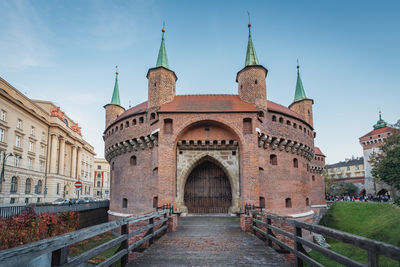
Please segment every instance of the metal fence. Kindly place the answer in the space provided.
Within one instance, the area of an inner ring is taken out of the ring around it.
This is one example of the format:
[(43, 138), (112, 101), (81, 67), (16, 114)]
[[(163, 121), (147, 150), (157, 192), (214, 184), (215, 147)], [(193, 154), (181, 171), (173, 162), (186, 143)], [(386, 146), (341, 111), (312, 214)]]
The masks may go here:
[[(39, 214), (42, 213), (53, 213), (73, 211), (77, 212), (82, 211), (95, 209), (102, 208), (109, 208), (109, 200), (104, 201), (86, 203), (56, 205), (52, 204), (46, 205), (33, 205), (31, 204), (35, 212)], [(6, 218), (18, 215), (30, 205), (18, 204), (14, 204), (12, 205), (4, 206), (0, 206), (0, 217)]]

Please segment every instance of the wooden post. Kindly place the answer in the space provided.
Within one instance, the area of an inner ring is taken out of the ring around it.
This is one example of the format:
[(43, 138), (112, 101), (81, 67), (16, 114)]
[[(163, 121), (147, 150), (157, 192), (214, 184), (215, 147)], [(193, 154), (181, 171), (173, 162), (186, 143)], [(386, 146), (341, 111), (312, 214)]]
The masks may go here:
[(294, 227), (295, 238), (294, 242), (295, 258), (295, 266), (299, 267), (303, 267), (303, 261), (302, 259), (298, 257), (298, 253), (302, 252), (301, 251), (301, 246), (302, 246), (300, 242), (297, 242), (297, 238), (295, 237), (302, 237), (302, 230), (301, 228), (296, 226), (296, 223)]
[[(121, 267), (125, 267), (127, 265), (128, 261), (128, 257), (129, 253), (126, 253), (121, 259)], [(121, 226), (121, 235), (128, 234), (129, 232), (129, 224), (125, 224)], [(128, 249), (129, 245), (128, 246), (128, 241), (129, 239), (122, 241), (120, 247), (121, 250), (126, 249)]]
[[(153, 236), (154, 230), (154, 225), (149, 229), (148, 234), (152, 236), (151, 237), (149, 240), (149, 246), (153, 244), (154, 240), (154, 234)], [(149, 220), (149, 224), (154, 224), (154, 217), (151, 217)]]
[[(253, 219), (256, 219), (256, 214), (252, 213), (252, 221), (252, 225), (256, 227), (257, 226), (255, 221)], [(253, 234), (256, 236), (257, 236), (257, 232), (254, 228), (253, 230)]]
[(271, 218), (268, 218), (267, 216), (267, 231), (268, 237), (267, 235), (268, 246), (272, 247), (272, 241), (270, 237), (268, 236), (272, 235), (272, 231), (270, 227), (272, 223), (271, 222)]
[[(378, 257), (376, 252), (374, 251), (368, 250), (368, 266), (371, 267), (378, 267)], [(400, 267), (400, 264), (399, 265)]]
[(68, 259), (68, 246), (64, 247), (52, 252), (51, 266), (61, 266), (67, 263)]
[[(166, 222), (163, 222), (162, 226), (167, 226), (165, 230), (164, 234), (168, 232), (168, 225), (167, 227), (168, 223), (168, 220), (164, 221)], [(168, 215), (166, 212), (163, 217), (165, 219), (169, 218), (168, 217)]]

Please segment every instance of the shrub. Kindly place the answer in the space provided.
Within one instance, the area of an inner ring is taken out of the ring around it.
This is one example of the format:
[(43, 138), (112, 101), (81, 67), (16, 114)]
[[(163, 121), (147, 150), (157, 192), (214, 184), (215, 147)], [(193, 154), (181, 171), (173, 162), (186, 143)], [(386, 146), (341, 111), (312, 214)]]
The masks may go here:
[(33, 207), (27, 207), (20, 215), (9, 218), (0, 218), (0, 250), (14, 247), (58, 235), (76, 230), (78, 226), (78, 213), (72, 211), (54, 214), (47, 213), (37, 214), (34, 211)]

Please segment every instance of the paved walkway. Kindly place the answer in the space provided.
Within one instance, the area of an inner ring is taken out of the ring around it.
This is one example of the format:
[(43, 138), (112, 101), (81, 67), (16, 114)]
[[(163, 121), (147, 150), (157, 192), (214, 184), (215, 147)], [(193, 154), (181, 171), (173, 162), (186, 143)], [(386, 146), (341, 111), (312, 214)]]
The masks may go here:
[(178, 230), (165, 235), (154, 243), (150, 248), (146, 250), (129, 265), (131, 266), (292, 266), (279, 254), (267, 246), (260, 240), (254, 236), (243, 232), (240, 228), (239, 218), (233, 217), (206, 217), (194, 216), (192, 217), (183, 217), (179, 218), (179, 223)]

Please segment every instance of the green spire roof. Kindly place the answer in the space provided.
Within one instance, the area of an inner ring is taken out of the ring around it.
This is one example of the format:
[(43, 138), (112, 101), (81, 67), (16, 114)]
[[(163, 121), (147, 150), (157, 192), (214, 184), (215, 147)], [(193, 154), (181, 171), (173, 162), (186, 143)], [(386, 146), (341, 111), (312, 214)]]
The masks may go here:
[(383, 120), (382, 121), (381, 115), (381, 111), (379, 111), (379, 119), (375, 125), (374, 124), (373, 128), (376, 129), (382, 128), (388, 126), (388, 123)]
[(161, 43), (157, 60), (156, 67), (160, 67), (161, 66), (166, 68), (169, 69), (168, 60), (165, 46), (164, 35), (165, 30), (163, 27), (162, 32), (162, 38)]
[(118, 77), (118, 72), (116, 72), (116, 76), (115, 81), (114, 89), (112, 97), (110, 104), (112, 104), (120, 106), (120, 98), (119, 94)]
[(258, 65), (260, 65), (259, 64), (255, 50), (251, 37), (251, 25), (250, 23), (248, 24), (249, 32), (248, 43), (246, 55), (245, 66)]
[(297, 65), (297, 79), (295, 95), (293, 103), (301, 100), (307, 99), (302, 82), (299, 71), (299, 65)]

